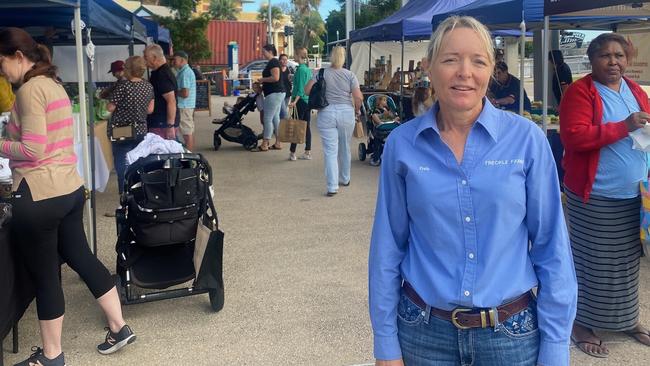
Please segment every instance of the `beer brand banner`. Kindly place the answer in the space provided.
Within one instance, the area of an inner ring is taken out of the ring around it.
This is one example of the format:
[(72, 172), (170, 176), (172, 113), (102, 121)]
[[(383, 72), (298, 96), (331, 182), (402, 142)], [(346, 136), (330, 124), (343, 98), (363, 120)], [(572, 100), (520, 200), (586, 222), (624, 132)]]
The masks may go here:
[[(544, 0), (544, 15), (559, 15), (565, 13), (581, 11), (595, 9), (605, 7), (634, 3), (635, 1), (632, 0)], [(646, 2), (644, 1), (636, 1), (637, 2)]]
[(649, 85), (650, 83), (650, 32), (639, 32), (633, 33), (623, 32), (619, 33), (626, 38), (632, 47), (631, 60), (628, 60), (628, 66), (625, 73), (626, 76), (640, 84)]

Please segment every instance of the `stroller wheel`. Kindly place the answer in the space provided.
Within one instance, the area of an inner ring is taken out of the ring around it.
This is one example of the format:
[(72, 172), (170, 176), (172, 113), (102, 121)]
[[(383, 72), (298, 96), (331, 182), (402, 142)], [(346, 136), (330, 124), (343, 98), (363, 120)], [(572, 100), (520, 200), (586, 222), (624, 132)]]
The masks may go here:
[(363, 143), (359, 143), (358, 152), (358, 157), (360, 161), (365, 161), (367, 153), (366, 145)]
[(251, 150), (255, 149), (258, 145), (258, 140), (257, 142), (256, 136), (251, 136), (244, 141), (243, 145), (246, 150)]
[(209, 289), (209, 297), (212, 310), (216, 312), (221, 310), (223, 308), (224, 304), (224, 293), (223, 289)]
[(217, 151), (218, 151), (221, 145), (222, 141), (220, 137), (215, 131), (214, 137), (213, 138), (213, 142), (214, 150)]

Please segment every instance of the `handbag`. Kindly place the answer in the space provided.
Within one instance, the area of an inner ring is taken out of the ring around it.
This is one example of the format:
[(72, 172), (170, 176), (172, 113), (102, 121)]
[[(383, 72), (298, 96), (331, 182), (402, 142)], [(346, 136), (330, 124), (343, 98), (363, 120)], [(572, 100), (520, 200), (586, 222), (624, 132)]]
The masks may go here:
[(306, 139), (307, 122), (303, 120), (298, 119), (296, 108), (292, 108), (290, 118), (280, 120), (278, 131), (278, 140), (281, 142), (299, 144), (304, 144)]
[(650, 192), (649, 188), (648, 181), (642, 181), (640, 184), (640, 190), (642, 202), (641, 201), (640, 218), (640, 237), (641, 245), (643, 249), (643, 253), (645, 257), (650, 257)]
[(107, 131), (108, 137), (111, 142), (128, 142), (137, 140), (141, 140), (147, 133), (147, 129), (146, 124), (142, 123), (133, 123), (125, 125), (118, 125), (114, 123), (109, 123)]
[(324, 78), (324, 68), (321, 68), (318, 74), (317, 80), (313, 86), (309, 94), (309, 98), (308, 105), (309, 109), (321, 109), (327, 107), (329, 104), (326, 99), (326, 84)]
[(196, 275), (195, 287), (210, 290), (210, 299), (213, 310), (218, 311), (222, 309), (224, 305), (223, 259), (224, 233), (218, 229), (218, 221), (211, 194), (208, 191), (207, 198), (210, 213), (207, 209), (199, 220), (196, 233), (193, 261)]
[(358, 118), (355, 123), (354, 131), (353, 132), (353, 136), (356, 138), (361, 138), (365, 137), (365, 132), (363, 126), (363, 124)]

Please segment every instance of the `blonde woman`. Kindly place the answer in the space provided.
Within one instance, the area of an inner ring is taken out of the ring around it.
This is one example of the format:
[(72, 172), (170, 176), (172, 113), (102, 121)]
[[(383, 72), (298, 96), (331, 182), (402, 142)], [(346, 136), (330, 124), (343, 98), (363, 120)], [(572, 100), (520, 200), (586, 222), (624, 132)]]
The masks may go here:
[(123, 188), (123, 183), (126, 167), (126, 154), (141, 142), (147, 131), (147, 115), (152, 113), (154, 109), (154, 97), (153, 86), (147, 81), (142, 79), (147, 67), (144, 58), (140, 56), (132, 56), (125, 61), (125, 81), (117, 84), (110, 97), (107, 108), (112, 114), (108, 130), (109, 139), (111, 138), (113, 129), (124, 127), (131, 127), (134, 135), (130, 138), (122, 140), (112, 138), (112, 148), (119, 192), (121, 195)]
[[(295, 72), (293, 82), (293, 89), (291, 95), (291, 101), (288, 106), (290, 108), (297, 108), (298, 118), (307, 122), (304, 154), (300, 156), (300, 159), (307, 160), (311, 160), (311, 145), (312, 139), (310, 125), (311, 111), (308, 107), (308, 100), (309, 96), (305, 92), (305, 87), (311, 78), (312, 73), (308, 66), (308, 54), (306, 48), (299, 48), (296, 53), (296, 60), (299, 64)], [(297, 145), (292, 143), (290, 146), (290, 152), (289, 161), (296, 161), (296, 149)]]
[[(394, 130), (385, 144), (369, 259), (369, 304), (377, 365), (481, 365), (526, 366), (543, 365), (568, 366), (571, 327), (576, 310), (577, 288), (570, 247), (560, 199), (560, 191), (553, 155), (542, 131), (532, 122), (517, 115), (496, 109), (485, 96), (494, 65), (494, 53), (490, 33), (483, 24), (471, 17), (451, 17), (443, 21), (432, 36), (428, 51), (429, 71), (438, 102), (427, 112)], [(530, 291), (537, 286), (537, 298)]]
[[(331, 197), (338, 193), (339, 185), (348, 186), (350, 182), (350, 173), (351, 157), (349, 145), (355, 122), (355, 114), (359, 115), (363, 99), (358, 80), (353, 72), (342, 68), (345, 61), (345, 49), (341, 47), (333, 47), (331, 54), (331, 66), (324, 70), (323, 76), (327, 87), (325, 97), (330, 105), (318, 111), (317, 124), (321, 137), (325, 162), (325, 170), (327, 191), (326, 196)], [(305, 94), (309, 94), (318, 77), (317, 72), (305, 87)]]

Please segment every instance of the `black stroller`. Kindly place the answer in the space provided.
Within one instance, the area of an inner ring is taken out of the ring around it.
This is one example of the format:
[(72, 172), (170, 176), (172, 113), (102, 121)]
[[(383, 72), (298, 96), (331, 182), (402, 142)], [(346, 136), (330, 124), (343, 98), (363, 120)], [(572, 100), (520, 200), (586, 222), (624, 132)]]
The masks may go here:
[(243, 116), (250, 112), (255, 110), (256, 106), (256, 93), (250, 93), (240, 101), (233, 106), (224, 106), (223, 111), (227, 116), (221, 119), (214, 119), (213, 123), (222, 125), (214, 132), (213, 141), (214, 151), (219, 150), (222, 142), (221, 137), (228, 141), (242, 144), (245, 149), (251, 150), (257, 147), (259, 138), (252, 129), (242, 123)]
[[(219, 312), (224, 306), (224, 292), (222, 272), (223, 234), (218, 228), (217, 216), (210, 190), (212, 179), (211, 167), (201, 154), (160, 154), (141, 158), (127, 168), (124, 181), (124, 192), (121, 197), (121, 208), (116, 210), (116, 221), (118, 238), (116, 246), (117, 258), (117, 288), (123, 305), (208, 293), (212, 309)], [(162, 291), (156, 291), (179, 285), (191, 281), (191, 286)], [(207, 229), (209, 240), (204, 240)]]

